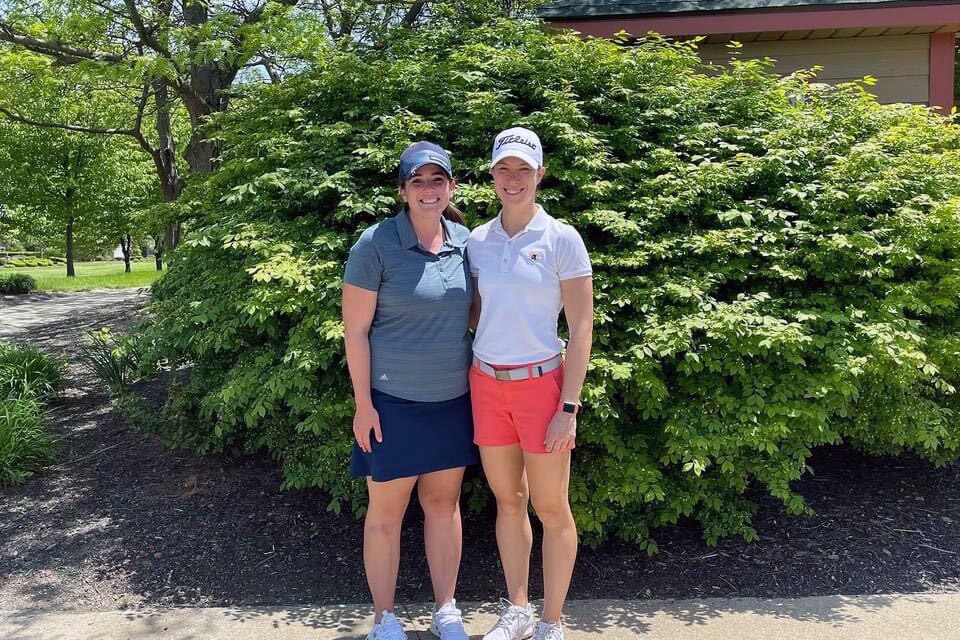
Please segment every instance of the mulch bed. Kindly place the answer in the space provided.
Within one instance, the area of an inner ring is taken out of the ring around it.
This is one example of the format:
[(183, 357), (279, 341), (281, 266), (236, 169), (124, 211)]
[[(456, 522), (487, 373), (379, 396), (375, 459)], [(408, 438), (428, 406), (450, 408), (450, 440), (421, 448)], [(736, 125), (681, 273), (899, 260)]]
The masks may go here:
[[(158, 440), (135, 433), (109, 409), (109, 399), (79, 367), (73, 365), (68, 391), (56, 402), (56, 432), (61, 441), (58, 463), (22, 486), (0, 490), (0, 609), (102, 610), (147, 605), (213, 606), (367, 602), (369, 598), (362, 567), (360, 523), (348, 515), (339, 517), (325, 510), (329, 500), (317, 490), (281, 491), (277, 465), (268, 459), (237, 456), (203, 456), (167, 450)], [(796, 485), (817, 513), (809, 518), (787, 516), (776, 501), (757, 493), (759, 541), (724, 540), (710, 548), (690, 523), (657, 531), (661, 552), (653, 558), (621, 542), (581, 551), (570, 597), (647, 599), (744, 596), (776, 597), (960, 590), (960, 465), (938, 470), (913, 457), (871, 458), (843, 446), (817, 450), (810, 463), (815, 472)], [(464, 555), (457, 597), (465, 601), (492, 601), (503, 593), (490, 511), (464, 519)], [(410, 510), (403, 536), (399, 601), (430, 601), (431, 592), (422, 551), (422, 528), (415, 504)], [(40, 345), (75, 357), (75, 335), (46, 335)], [(122, 330), (133, 321), (136, 308), (98, 320)], [(533, 596), (538, 596), (539, 560), (533, 557)]]

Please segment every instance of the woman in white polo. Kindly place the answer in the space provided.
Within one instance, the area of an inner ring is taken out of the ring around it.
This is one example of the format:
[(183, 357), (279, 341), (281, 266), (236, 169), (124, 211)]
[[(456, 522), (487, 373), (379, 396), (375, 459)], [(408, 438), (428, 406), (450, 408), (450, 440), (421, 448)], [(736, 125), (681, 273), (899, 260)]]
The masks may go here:
[[(563, 640), (560, 617), (577, 555), (577, 532), (568, 501), (570, 457), (575, 444), (579, 399), (588, 363), (592, 337), (592, 268), (583, 242), (576, 229), (551, 217), (536, 201), (536, 189), (545, 172), (540, 139), (530, 130), (515, 127), (499, 133), (493, 145), (491, 171), (502, 209), (497, 217), (472, 231), (467, 248), (474, 280), (474, 312), (479, 311), (470, 381), (476, 443), (479, 447), (484, 470), (497, 502), (496, 532), (509, 601), (495, 627), (483, 637), (487, 640), (517, 640), (535, 635), (536, 640)], [(527, 596), (532, 535), (526, 507), (529, 499), (543, 525), (544, 608), (536, 626)], [(558, 316), (563, 309), (569, 329), (569, 345), (558, 337)]]

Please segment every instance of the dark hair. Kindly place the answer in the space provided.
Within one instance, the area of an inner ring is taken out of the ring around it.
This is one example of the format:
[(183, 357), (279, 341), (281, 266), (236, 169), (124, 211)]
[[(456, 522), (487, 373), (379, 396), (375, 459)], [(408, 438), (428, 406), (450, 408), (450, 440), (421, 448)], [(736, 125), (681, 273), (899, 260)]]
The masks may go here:
[(466, 222), (464, 214), (456, 207), (449, 203), (443, 213), (443, 217), (454, 222), (465, 226)]

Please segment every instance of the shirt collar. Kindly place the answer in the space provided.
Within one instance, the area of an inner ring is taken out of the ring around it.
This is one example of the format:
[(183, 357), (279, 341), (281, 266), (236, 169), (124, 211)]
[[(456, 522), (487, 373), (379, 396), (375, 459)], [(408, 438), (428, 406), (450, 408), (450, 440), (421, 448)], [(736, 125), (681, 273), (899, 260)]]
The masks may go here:
[[(520, 230), (517, 235), (529, 231), (540, 231), (546, 229), (548, 220), (547, 214), (541, 205), (537, 204), (537, 209), (534, 215), (524, 228)], [(496, 217), (493, 226), (494, 230), (505, 235), (508, 235), (502, 225), (502, 208)]]
[(469, 237), (469, 233), (458, 232), (464, 228), (458, 229), (452, 222), (445, 217), (441, 217), (441, 223), (444, 227), (445, 231), (445, 237), (444, 244), (461, 249), (465, 248)]
[[(398, 235), (401, 244), (404, 248), (411, 249), (419, 247), (419, 240), (414, 229), (408, 213), (405, 209), (396, 215)], [(466, 246), (468, 234), (458, 234), (456, 229), (445, 217), (441, 217), (441, 222), (445, 232), (444, 245), (462, 249)]]
[(404, 209), (395, 217), (397, 224), (397, 229), (400, 242), (403, 247), (408, 249), (415, 248), (419, 245), (419, 241), (409, 216), (408, 212)]

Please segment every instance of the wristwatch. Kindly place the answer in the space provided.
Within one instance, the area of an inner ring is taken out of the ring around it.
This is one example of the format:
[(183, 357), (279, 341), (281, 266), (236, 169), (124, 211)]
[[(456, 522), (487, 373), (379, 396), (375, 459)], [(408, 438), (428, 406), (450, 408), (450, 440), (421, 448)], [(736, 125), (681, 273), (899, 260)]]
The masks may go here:
[(579, 403), (568, 401), (563, 401), (561, 404), (561, 411), (564, 413), (571, 414), (575, 415), (579, 413), (580, 407)]

